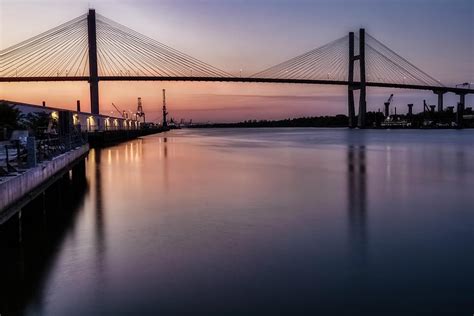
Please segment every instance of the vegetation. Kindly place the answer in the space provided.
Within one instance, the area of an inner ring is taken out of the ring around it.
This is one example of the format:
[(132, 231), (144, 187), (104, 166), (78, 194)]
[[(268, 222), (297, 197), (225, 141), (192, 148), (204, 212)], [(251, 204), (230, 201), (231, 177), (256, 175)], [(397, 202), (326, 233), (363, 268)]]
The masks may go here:
[[(307, 117), (278, 120), (247, 120), (242, 122), (232, 123), (208, 123), (192, 125), (188, 127), (201, 128), (243, 128), (266, 127), (348, 127), (348, 116), (341, 114), (333, 116)], [(405, 121), (410, 123), (412, 128), (441, 128), (452, 127), (456, 119), (456, 114), (451, 109), (441, 112), (421, 112), (410, 116), (402, 114), (390, 115), (393, 122)], [(386, 117), (380, 112), (370, 111), (366, 113), (366, 127), (371, 128), (384, 128), (383, 123)], [(474, 127), (474, 118), (469, 120), (465, 119), (463, 125), (465, 128)], [(465, 115), (470, 115), (474, 117), (474, 112), (471, 107), (467, 107), (464, 112)], [(358, 116), (356, 116), (356, 124), (358, 120)]]
[(341, 115), (331, 116), (308, 117), (279, 120), (271, 121), (273, 120), (251, 120), (235, 123), (230, 123), (198, 124), (191, 126), (196, 128), (205, 127), (346, 127), (348, 124), (348, 117), (345, 115), (339, 114)]
[(51, 121), (51, 115), (45, 112), (36, 112), (34, 113), (29, 113), (26, 115), (24, 124), (36, 137), (40, 137), (46, 132)]
[(52, 120), (50, 114), (46, 112), (39, 112), (29, 113), (26, 115), (14, 106), (4, 101), (0, 101), (0, 139), (9, 139), (12, 131), (17, 130), (29, 130), (30, 134), (40, 138), (44, 135), (51, 123), (55, 124), (56, 122)]
[(23, 128), (22, 123), (24, 116), (21, 111), (17, 109), (12, 105), (10, 105), (3, 101), (0, 101), (0, 128), (5, 130), (5, 128), (10, 130)]

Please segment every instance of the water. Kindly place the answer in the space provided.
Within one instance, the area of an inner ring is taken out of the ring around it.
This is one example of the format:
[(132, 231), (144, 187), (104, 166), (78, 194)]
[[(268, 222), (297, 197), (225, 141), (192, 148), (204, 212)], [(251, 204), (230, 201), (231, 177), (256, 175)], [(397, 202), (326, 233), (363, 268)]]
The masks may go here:
[(32, 233), (25, 232), (21, 246), (5, 246), (2, 269), (13, 269), (2, 286), (4, 305), (11, 311), (22, 311), (26, 315), (230, 315), (300, 315), (441, 315), (470, 314), (474, 312), (474, 130), (412, 131), (352, 131), (340, 129), (210, 129), (206, 130), (182, 130), (147, 137), (90, 153), (87, 162), (87, 182), (82, 191), (67, 191), (60, 206), (60, 221), (47, 210), (45, 224), (35, 223)]

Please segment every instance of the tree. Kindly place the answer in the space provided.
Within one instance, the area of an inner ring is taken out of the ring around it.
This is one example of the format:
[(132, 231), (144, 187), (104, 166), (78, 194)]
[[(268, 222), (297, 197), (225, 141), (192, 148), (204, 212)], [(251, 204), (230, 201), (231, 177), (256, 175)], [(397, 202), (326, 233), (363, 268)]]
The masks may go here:
[(32, 131), (34, 135), (38, 137), (42, 135), (47, 130), (49, 125), (51, 121), (51, 117), (49, 113), (42, 111), (44, 112), (39, 112), (29, 113), (26, 115), (25, 122), (26, 127)]
[(23, 128), (22, 121), (24, 117), (20, 110), (13, 105), (9, 105), (6, 101), (0, 101), (0, 130), (5, 128), (9, 130), (18, 129)]

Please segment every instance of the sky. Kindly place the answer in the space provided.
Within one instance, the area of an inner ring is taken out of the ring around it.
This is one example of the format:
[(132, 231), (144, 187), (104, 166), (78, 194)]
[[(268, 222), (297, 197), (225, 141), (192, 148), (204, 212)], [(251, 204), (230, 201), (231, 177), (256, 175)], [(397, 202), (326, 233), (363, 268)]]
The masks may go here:
[[(246, 76), (325, 44), (363, 27), (373, 36), (414, 64), (447, 85), (474, 81), (474, 0), (312, 0), (174, 0), (170, 1), (144, 0), (117, 1), (93, 0), (0, 0), (0, 49), (4, 49), (85, 13), (93, 7), (98, 13), (163, 43), (233, 74)], [(113, 102), (122, 109), (135, 110), (137, 97), (142, 97), (147, 119), (160, 120), (161, 89), (167, 89), (167, 102), (171, 116), (177, 119), (200, 121), (237, 121), (251, 119), (276, 119), (305, 116), (328, 115), (347, 112), (347, 87), (280, 84), (230, 83), (130, 82), (116, 83), (102, 82), (100, 86), (100, 105), (102, 113), (111, 113)], [(0, 83), (0, 98), (30, 103), (39, 104), (44, 100), (50, 106), (73, 109), (80, 98), (83, 109), (89, 109), (89, 89), (87, 83), (69, 83)], [(415, 111), (422, 111), (423, 98), (435, 105), (437, 97), (433, 93), (393, 89), (368, 88), (368, 110), (380, 110), (391, 92), (395, 94), (393, 104), (401, 113), (406, 112), (406, 103), (415, 103)], [(453, 95), (445, 95), (445, 105), (455, 105), (458, 99)], [(474, 105), (474, 96), (467, 96), (467, 106)]]

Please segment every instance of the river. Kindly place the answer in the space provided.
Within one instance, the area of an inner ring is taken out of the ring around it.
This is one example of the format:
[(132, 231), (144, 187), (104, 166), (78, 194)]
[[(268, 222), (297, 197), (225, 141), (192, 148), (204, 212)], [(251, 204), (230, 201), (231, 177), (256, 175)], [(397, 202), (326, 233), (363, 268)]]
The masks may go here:
[(74, 191), (62, 200), (62, 211), (71, 213), (62, 228), (53, 227), (38, 231), (20, 245), (15, 259), (3, 257), (3, 263), (15, 260), (18, 271), (8, 280), (17, 291), (14, 304), (24, 315), (278, 315), (449, 315), (474, 313), (474, 130), (368, 130), (284, 128), (280, 129), (186, 129), (154, 135), (103, 149), (91, 151), (86, 162), (87, 184), (82, 191)]

